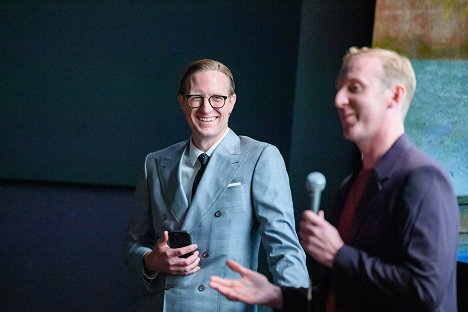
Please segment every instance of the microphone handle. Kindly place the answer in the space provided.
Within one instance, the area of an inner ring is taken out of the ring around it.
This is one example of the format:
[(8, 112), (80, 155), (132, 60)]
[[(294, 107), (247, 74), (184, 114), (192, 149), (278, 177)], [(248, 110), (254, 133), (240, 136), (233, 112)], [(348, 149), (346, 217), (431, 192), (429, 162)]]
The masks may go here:
[(317, 190), (314, 190), (311, 197), (312, 197), (311, 200), (312, 211), (318, 213), (320, 207), (320, 203), (321, 191)]

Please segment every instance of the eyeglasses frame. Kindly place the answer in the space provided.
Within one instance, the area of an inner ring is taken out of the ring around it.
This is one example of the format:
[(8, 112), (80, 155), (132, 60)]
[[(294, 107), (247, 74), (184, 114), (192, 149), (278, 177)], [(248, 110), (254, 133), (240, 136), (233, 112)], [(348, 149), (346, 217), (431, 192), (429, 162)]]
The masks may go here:
[[(227, 98), (231, 96), (217, 95), (212, 95), (208, 97), (204, 97), (200, 95), (194, 94), (190, 94), (184, 96), (187, 101), (187, 104), (192, 108), (198, 108), (202, 106), (206, 98), (207, 100), (208, 98), (208, 102), (213, 109), (219, 109), (225, 106)], [(190, 97), (195, 97), (193, 96), (199, 97), (203, 99), (203, 102), (199, 105), (201, 106), (194, 106), (190, 105), (189, 101), (188, 101)], [(216, 107), (211, 104), (211, 98), (213, 97), (222, 97), (224, 100), (223, 105), (219, 107)]]

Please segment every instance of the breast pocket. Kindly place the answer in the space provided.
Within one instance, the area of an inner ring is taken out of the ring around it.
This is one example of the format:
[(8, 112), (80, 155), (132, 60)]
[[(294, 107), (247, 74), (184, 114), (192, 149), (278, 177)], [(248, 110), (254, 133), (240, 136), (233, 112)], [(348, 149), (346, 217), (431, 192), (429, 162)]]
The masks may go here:
[(220, 199), (220, 206), (231, 209), (235, 209), (239, 211), (244, 211), (250, 209), (250, 204), (248, 191), (245, 186), (246, 185), (241, 182), (232, 181), (227, 187)]

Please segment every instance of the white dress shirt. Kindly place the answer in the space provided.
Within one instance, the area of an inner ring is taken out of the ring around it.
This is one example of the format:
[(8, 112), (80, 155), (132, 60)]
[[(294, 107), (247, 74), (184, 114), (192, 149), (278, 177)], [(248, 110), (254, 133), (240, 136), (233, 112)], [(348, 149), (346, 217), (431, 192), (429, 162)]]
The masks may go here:
[[(192, 138), (190, 138), (190, 145), (185, 150), (181, 159), (179, 167), (179, 176), (184, 193), (186, 196), (189, 206), (192, 198), (192, 188), (193, 182), (197, 173), (201, 166), (200, 162), (197, 160), (199, 155), (204, 152), (200, 150), (193, 144)], [(210, 158), (215, 150), (228, 133), (229, 129), (228, 127), (224, 134), (206, 153)]]

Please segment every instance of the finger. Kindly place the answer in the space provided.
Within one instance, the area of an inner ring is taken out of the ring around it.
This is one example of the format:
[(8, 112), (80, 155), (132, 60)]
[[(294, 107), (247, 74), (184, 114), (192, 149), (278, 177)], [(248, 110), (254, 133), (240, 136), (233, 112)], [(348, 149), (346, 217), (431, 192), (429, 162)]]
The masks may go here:
[(303, 214), (303, 220), (310, 221), (314, 221), (318, 219), (318, 214), (310, 210), (305, 210)]
[(240, 274), (241, 275), (245, 275), (247, 273), (246, 269), (241, 266), (240, 264), (233, 260), (228, 260), (227, 263), (228, 267), (233, 271)]
[(200, 266), (197, 266), (192, 269), (182, 274), (186, 275), (190, 275), (195, 273), (201, 269)]
[(318, 227), (319, 226), (309, 223), (305, 222), (301, 222), (299, 225), (299, 230), (300, 236), (305, 237), (310, 235), (314, 235), (314, 231), (316, 231)]
[(212, 282), (217, 285), (218, 284), (223, 283), (225, 279), (215, 275), (212, 275), (210, 278), (210, 283)]
[(322, 252), (325, 251), (325, 244), (323, 240), (319, 237), (309, 237), (309, 238), (303, 241), (303, 246), (309, 248), (307, 249), (313, 250), (318, 252)]
[(232, 286), (232, 281), (228, 279), (219, 277), (217, 276), (211, 276), (210, 279), (210, 286), (217, 288), (223, 286), (228, 287)]
[(199, 247), (195, 244), (193, 244), (179, 248), (173, 249), (176, 250), (179, 254), (180, 252), (180, 256), (190, 253), (194, 253), (197, 249)]
[(176, 274), (186, 275), (195, 273), (196, 272), (201, 269), (200, 268), (199, 263), (200, 263), (199, 252), (195, 251), (193, 255), (187, 258), (179, 258), (177, 255), (175, 258), (172, 266), (171, 267), (172, 272)]
[(320, 210), (318, 214), (321, 219), (324, 219), (324, 211), (322, 210)]
[(308, 231), (306, 231), (302, 229), (299, 232), (299, 237), (301, 241), (306, 241), (309, 236), (309, 235)]
[(168, 236), (168, 231), (164, 231), (162, 236), (158, 241), (158, 245), (162, 247), (162, 246), (167, 245), (168, 245), (169, 235)]
[(187, 254), (187, 252), (180, 251), (186, 247), (181, 247), (183, 248), (179, 248), (170, 250), (170, 252), (171, 252), (169, 256), (171, 257), (170, 262), (174, 269), (187, 267), (192, 265), (194, 263), (198, 264), (200, 260), (198, 251), (194, 251), (193, 254), (187, 257), (183, 257), (181, 256)]
[(194, 274), (194, 273), (199, 271), (200, 270), (200, 266), (196, 265), (195, 266), (191, 267), (193, 266), (187, 267), (187, 270), (183, 272), (180, 273), (183, 275), (187, 275)]
[(194, 268), (199, 267), (199, 264), (201, 260), (199, 257), (199, 254), (197, 250), (192, 256), (187, 259), (188, 260), (191, 262), (188, 265), (189, 270), (193, 270)]
[(240, 264), (233, 260), (229, 259), (228, 261), (227, 259), (227, 264), (230, 269), (236, 272), (238, 272), (240, 265)]
[(308, 244), (301, 242), (301, 244), (308, 255), (317, 260), (319, 257), (319, 256), (323, 254), (323, 251), (319, 248), (313, 244)]
[(231, 281), (224, 279), (219, 279), (219, 283), (218, 284), (216, 280), (214, 281), (210, 280), (209, 285), (213, 288), (217, 290), (222, 294), (228, 298), (230, 300), (239, 300), (239, 294), (234, 290), (232, 285), (230, 283)]
[(322, 217), (317, 213), (310, 211), (305, 211), (303, 214), (302, 220), (304, 224), (312, 225), (316, 226), (323, 225), (325, 221), (323, 217)]
[(308, 231), (306, 232), (300, 231), (299, 235), (301, 243), (303, 246), (306, 245), (308, 246), (312, 244), (316, 244), (317, 242), (321, 241), (321, 235), (312, 231)]

